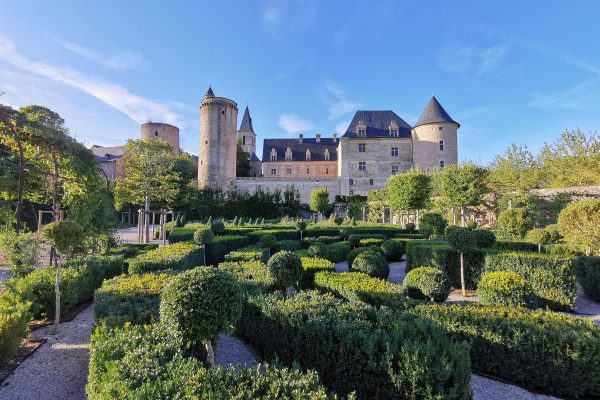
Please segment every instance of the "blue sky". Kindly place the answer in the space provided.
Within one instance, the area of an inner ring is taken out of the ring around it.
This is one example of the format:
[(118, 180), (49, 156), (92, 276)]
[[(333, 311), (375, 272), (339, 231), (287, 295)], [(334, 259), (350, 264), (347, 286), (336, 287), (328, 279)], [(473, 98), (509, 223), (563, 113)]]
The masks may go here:
[(270, 137), (295, 137), (300, 131), (309, 136), (344, 131), (356, 109), (392, 109), (409, 123), (414, 123), (433, 92), (460, 127), (459, 134), (459, 159), (486, 163), (513, 142), (525, 144), (535, 151), (567, 129), (597, 130), (600, 122), (600, 4), (596, 1), (516, 1), (494, 2), (470, 1), (286, 1), (282, 0), (197, 2), (189, 1), (0, 1), (0, 90), (5, 92), (0, 101), (15, 106), (34, 103), (47, 106), (63, 115), (73, 135), (89, 144), (118, 145), (139, 135), (139, 124), (148, 121), (173, 123), (181, 128), (181, 147), (192, 153), (198, 153), (199, 101), (210, 83), (217, 96), (229, 97), (239, 104), (239, 121), (248, 103), (259, 140)]

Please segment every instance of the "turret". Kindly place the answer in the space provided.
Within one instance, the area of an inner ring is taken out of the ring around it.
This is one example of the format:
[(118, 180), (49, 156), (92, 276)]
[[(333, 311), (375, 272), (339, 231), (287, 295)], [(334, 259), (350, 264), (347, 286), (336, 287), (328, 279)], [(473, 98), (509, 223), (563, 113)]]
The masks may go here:
[(247, 153), (251, 155), (256, 152), (256, 135), (253, 129), (252, 123), (252, 119), (250, 116), (249, 109), (246, 105), (245, 111), (239, 129), (237, 132), (237, 137), (242, 146), (242, 149)]
[(153, 140), (160, 139), (164, 140), (172, 146), (174, 154), (179, 154), (180, 150), (179, 141), (179, 128), (172, 125), (163, 123), (158, 123), (148, 122), (141, 125), (140, 134), (140, 140)]

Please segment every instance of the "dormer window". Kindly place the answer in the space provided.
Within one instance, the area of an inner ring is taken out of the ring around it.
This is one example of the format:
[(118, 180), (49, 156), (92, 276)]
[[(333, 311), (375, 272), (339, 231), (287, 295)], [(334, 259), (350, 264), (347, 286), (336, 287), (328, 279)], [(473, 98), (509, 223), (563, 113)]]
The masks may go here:
[(366, 127), (365, 123), (361, 120), (360, 120), (356, 128), (356, 132), (359, 137), (366, 137)]
[(306, 152), (306, 161), (311, 161), (311, 153), (309, 149), (307, 149)]
[(292, 159), (292, 152), (289, 146), (286, 150), (285, 156), (285, 160), (287, 161), (291, 161)]
[(277, 152), (275, 148), (272, 148), (270, 156), (270, 158), (272, 162), (277, 161)]
[(388, 128), (390, 137), (394, 137), (395, 138), (399, 136), (399, 128), (397, 124), (394, 120), (392, 120)]
[(329, 161), (330, 159), (330, 154), (328, 149), (326, 149), (324, 155), (324, 157), (325, 161)]

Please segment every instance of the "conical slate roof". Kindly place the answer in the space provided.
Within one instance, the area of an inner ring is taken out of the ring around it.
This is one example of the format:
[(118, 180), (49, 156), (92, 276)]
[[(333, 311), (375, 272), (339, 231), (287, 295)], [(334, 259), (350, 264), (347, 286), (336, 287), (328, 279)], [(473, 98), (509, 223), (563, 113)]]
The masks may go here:
[(456, 121), (454, 121), (444, 109), (435, 97), (436, 96), (432, 96), (424, 109), (415, 125), (415, 127), (422, 125), (437, 123), (447, 122), (451, 123), (455, 123), (460, 126)]
[(215, 97), (214, 93), (211, 86), (210, 85), (206, 92), (204, 96), (205, 97)]
[(240, 131), (249, 131), (253, 132), (252, 119), (251, 119), (248, 107), (246, 106), (245, 110), (239, 130)]

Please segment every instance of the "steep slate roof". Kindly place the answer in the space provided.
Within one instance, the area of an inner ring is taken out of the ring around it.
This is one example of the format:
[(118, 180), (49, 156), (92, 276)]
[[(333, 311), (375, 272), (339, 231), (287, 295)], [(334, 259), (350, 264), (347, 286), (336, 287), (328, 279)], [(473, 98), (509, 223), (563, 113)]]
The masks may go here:
[(330, 154), (330, 161), (337, 161), (337, 149), (338, 141), (334, 142), (332, 138), (321, 138), (319, 143), (316, 142), (316, 138), (304, 138), (301, 144), (298, 138), (294, 139), (264, 139), (263, 148), (263, 162), (271, 162), (270, 154), (272, 149), (275, 148), (277, 152), (277, 161), (285, 161), (285, 152), (289, 146), (292, 152), (292, 161), (306, 161), (306, 149), (310, 150), (311, 156), (311, 161), (325, 161), (325, 150), (328, 149)]
[(260, 159), (256, 156), (257, 155), (253, 152), (250, 158), (250, 161), (260, 161)]
[(390, 110), (383, 111), (357, 111), (352, 120), (343, 137), (358, 137), (356, 128), (360, 120), (366, 125), (366, 137), (390, 137), (389, 132), (389, 127), (392, 120), (398, 125), (399, 137), (411, 137), (411, 126), (407, 123), (394, 112)]
[(251, 119), (248, 107), (246, 106), (245, 110), (239, 130), (240, 131), (249, 131), (253, 132), (252, 119)]
[(422, 125), (434, 123), (439, 123), (444, 122), (455, 123), (460, 126), (457, 122), (453, 120), (433, 95), (424, 109), (415, 125), (415, 127)]
[(214, 93), (211, 86), (210, 85), (206, 92), (204, 96), (205, 97), (215, 97)]
[(105, 161), (111, 161), (122, 157), (125, 151), (125, 146), (120, 146), (106, 147), (95, 145), (93, 145), (91, 149), (92, 152), (96, 158), (96, 160), (100, 162)]

